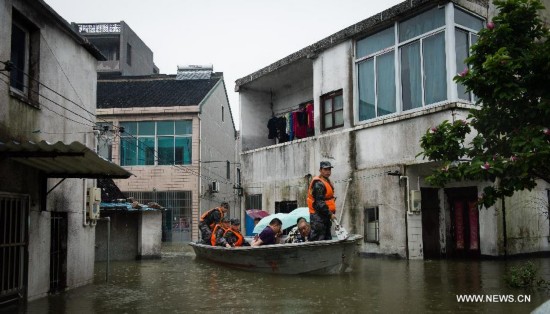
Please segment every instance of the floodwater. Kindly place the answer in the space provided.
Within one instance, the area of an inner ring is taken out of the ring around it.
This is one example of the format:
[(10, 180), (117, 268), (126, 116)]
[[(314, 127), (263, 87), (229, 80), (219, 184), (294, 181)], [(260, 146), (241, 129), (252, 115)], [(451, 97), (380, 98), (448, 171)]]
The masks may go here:
[[(109, 282), (105, 282), (105, 263), (96, 263), (95, 283), (31, 302), (18, 312), (27, 313), (168, 313), (204, 312), (259, 313), (367, 313), (375, 312), (390, 313), (464, 313), (468, 312), (507, 313), (528, 313), (550, 298), (550, 290), (524, 290), (507, 287), (503, 278), (507, 268), (524, 263), (528, 259), (472, 261), (466, 260), (413, 261), (385, 258), (357, 257), (352, 271), (344, 275), (328, 276), (287, 276), (253, 273), (230, 269), (195, 258), (193, 251), (189, 246), (164, 246), (162, 259), (124, 262), (111, 262), (111, 274)], [(529, 258), (539, 270), (538, 277), (550, 281), (550, 258)], [(458, 302), (457, 295), (480, 295), (493, 301), (480, 302)]]

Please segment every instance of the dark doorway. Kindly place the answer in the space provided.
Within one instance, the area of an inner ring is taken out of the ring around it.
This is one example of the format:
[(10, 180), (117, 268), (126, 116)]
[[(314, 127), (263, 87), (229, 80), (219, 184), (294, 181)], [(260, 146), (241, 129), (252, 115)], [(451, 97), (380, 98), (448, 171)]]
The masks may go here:
[(67, 255), (67, 235), (68, 231), (67, 214), (66, 212), (51, 212), (51, 243), (50, 266), (50, 293), (55, 293), (63, 291), (66, 287)]
[(297, 201), (282, 201), (280, 202), (275, 202), (275, 213), (289, 213), (293, 210), (297, 208)]
[(446, 189), (450, 210), (451, 221), (450, 236), (451, 241), (448, 244), (448, 251), (451, 256), (460, 257), (476, 257), (480, 255), (479, 236), (479, 211), (477, 207), (477, 187), (468, 187), (466, 188), (460, 188)]
[(438, 196), (438, 189), (432, 188), (421, 188), (421, 199), (422, 221), (423, 254), (425, 259), (436, 259), (441, 258), (440, 231), (439, 214), (440, 216), (440, 204)]

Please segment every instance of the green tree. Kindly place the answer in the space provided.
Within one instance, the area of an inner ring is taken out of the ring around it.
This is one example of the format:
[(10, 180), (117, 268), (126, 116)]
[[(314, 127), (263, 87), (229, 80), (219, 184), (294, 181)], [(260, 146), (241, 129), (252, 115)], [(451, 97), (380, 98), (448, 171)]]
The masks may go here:
[(549, 31), (537, 14), (544, 8), (539, 0), (495, 0), (495, 4), (500, 13), (479, 32), (479, 40), (472, 48), (470, 57), (466, 58), (467, 68), (454, 78), (456, 82), (463, 85), (477, 96), (476, 108), (469, 111), (468, 119), (452, 122), (446, 121), (428, 130), (421, 140), (422, 155), (432, 161), (437, 161), (444, 165), (427, 178), (432, 185), (443, 186), (450, 181), (477, 180), (494, 182), (491, 186), (486, 187), (480, 195), (479, 204), (489, 208), (500, 198), (513, 195), (515, 191), (535, 188), (537, 178), (550, 183), (550, 50)]

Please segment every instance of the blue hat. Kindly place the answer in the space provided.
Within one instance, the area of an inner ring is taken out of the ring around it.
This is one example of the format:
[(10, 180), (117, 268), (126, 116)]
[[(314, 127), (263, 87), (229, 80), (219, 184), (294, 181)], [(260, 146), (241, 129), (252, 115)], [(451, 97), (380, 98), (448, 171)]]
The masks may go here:
[(333, 168), (333, 167), (329, 161), (321, 161), (320, 163), (320, 167), (321, 169), (328, 168)]

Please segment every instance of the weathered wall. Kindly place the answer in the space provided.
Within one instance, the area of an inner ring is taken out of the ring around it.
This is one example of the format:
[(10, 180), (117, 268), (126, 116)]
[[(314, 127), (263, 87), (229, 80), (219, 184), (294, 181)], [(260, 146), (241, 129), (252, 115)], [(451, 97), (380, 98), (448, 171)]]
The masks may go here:
[[(138, 256), (139, 252), (138, 245), (138, 240), (140, 225), (140, 218), (141, 212), (137, 211), (133, 211), (101, 210), (101, 217), (110, 217), (111, 230), (110, 231), (110, 258), (112, 261), (121, 260), (135, 260)], [(99, 221), (95, 229), (96, 242), (95, 257), (95, 261), (106, 261), (107, 257), (107, 235), (108, 225), (106, 221)], [(159, 233), (161, 230), (159, 224)]]
[[(123, 21), (121, 21), (120, 48), (120, 60), (119, 62), (120, 70), (123, 76), (149, 75), (154, 73), (153, 52), (129, 26)], [(129, 65), (127, 61), (127, 44), (130, 44), (131, 48), (131, 64)]]
[(246, 93), (239, 93), (240, 109), (240, 119), (245, 123), (241, 123), (241, 142), (242, 150), (246, 151), (260, 147), (263, 147), (271, 145), (275, 143), (273, 139), (268, 139), (268, 134), (267, 123), (272, 116), (271, 109), (269, 105), (271, 101), (269, 93), (258, 91), (248, 91), (247, 89)]
[(138, 238), (138, 258), (142, 259), (161, 258), (162, 229), (162, 212), (158, 210), (153, 211), (144, 211), (140, 212), (140, 216)]
[[(10, 60), (11, 16), (12, 8), (18, 9), (33, 25), (40, 29), (39, 44), (39, 80), (43, 84), (40, 88), (39, 109), (9, 95), (9, 84), (0, 84), (0, 135), (0, 141), (36, 141), (46, 140), (52, 143), (59, 141), (69, 144), (74, 141), (79, 141), (93, 148), (92, 125), (96, 118), (88, 112), (94, 112), (96, 101), (96, 59), (63, 30), (59, 26), (50, 13), (42, 10), (40, 5), (28, 6), (28, 1), (8, 0), (0, 3), (0, 37), (4, 44), (0, 45), (0, 60)], [(39, 204), (38, 185), (39, 179), (36, 171), (9, 160), (1, 160), (0, 165), (0, 191), (29, 194), (31, 198), (28, 247), (29, 256), (28, 265), (29, 274), (27, 296), (30, 300), (46, 295), (49, 290), (50, 230), (50, 211), (68, 212), (67, 283), (69, 289), (87, 283), (93, 279), (94, 241), (94, 228), (82, 226), (83, 195), (82, 180), (76, 179), (67, 179), (47, 196), (46, 211), (40, 211)], [(48, 190), (60, 179), (48, 179)], [(76, 103), (76, 105), (62, 98), (56, 92)], [(1, 74), (0, 79), (7, 81), (6, 77)], [(71, 113), (69, 109), (81, 116)]]
[[(201, 175), (203, 176), (200, 181), (200, 210), (194, 211), (193, 221), (197, 222), (201, 214), (210, 209), (219, 206), (221, 202), (225, 201), (230, 204), (230, 216), (240, 218), (240, 205), (237, 201), (237, 197), (236, 192), (233, 188), (236, 182), (236, 169), (238, 165), (235, 149), (236, 133), (230, 109), (224, 82), (222, 79), (205, 98), (201, 105), (200, 122), (200, 147)], [(211, 192), (212, 181), (219, 181), (219, 192), (215, 193)], [(230, 161), (230, 174), (229, 179), (227, 176), (227, 161)], [(198, 236), (198, 232), (194, 232), (192, 236)], [(223, 121), (222, 118), (222, 106), (223, 108)]]

